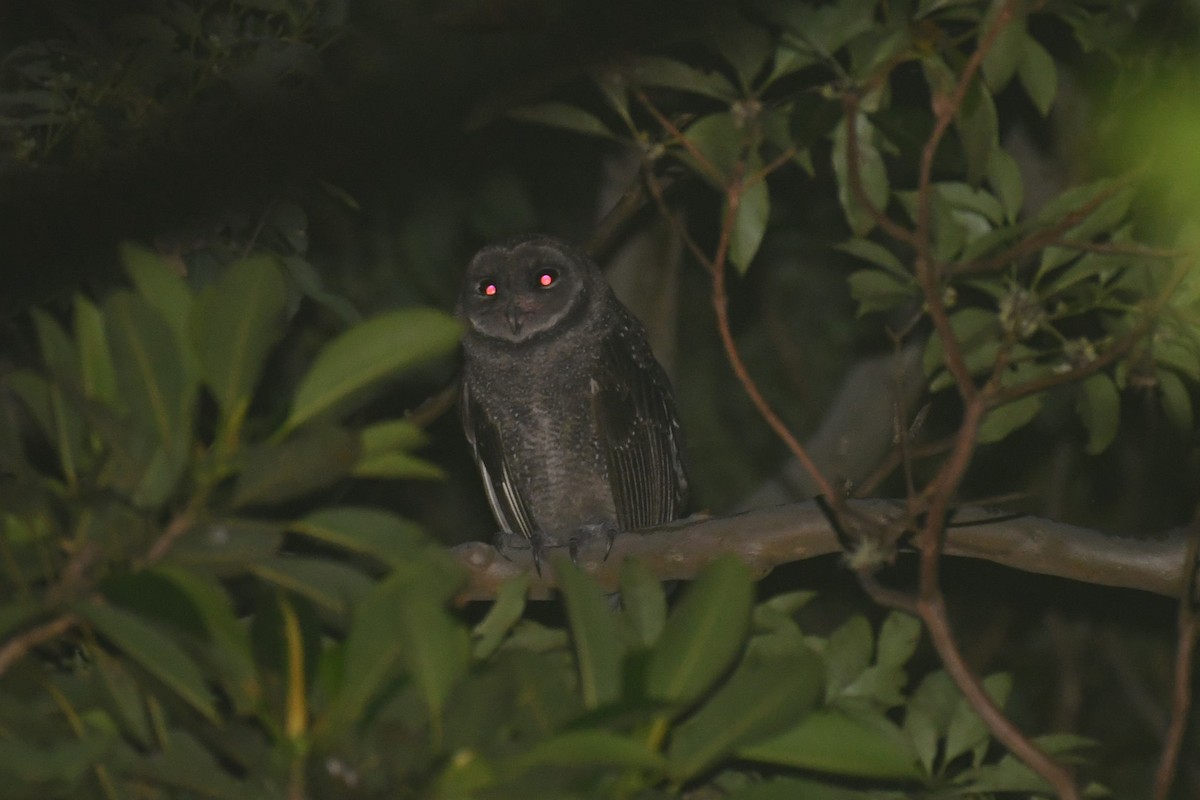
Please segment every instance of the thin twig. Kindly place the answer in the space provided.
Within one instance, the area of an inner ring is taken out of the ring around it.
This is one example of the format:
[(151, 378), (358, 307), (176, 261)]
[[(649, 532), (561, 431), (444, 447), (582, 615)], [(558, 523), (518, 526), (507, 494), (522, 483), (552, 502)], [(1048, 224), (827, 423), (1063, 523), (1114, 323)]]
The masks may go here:
[(1193, 662), (1200, 626), (1200, 618), (1197, 614), (1197, 583), (1200, 566), (1200, 512), (1194, 522), (1180, 594), (1180, 603), (1177, 621), (1178, 627), (1177, 648), (1174, 669), (1174, 685), (1170, 719), (1155, 777), (1154, 800), (1167, 800), (1174, 782), (1192, 705), (1192, 684)]
[(718, 184), (724, 183), (727, 179), (712, 161), (668, 118), (653, 104), (642, 90), (636, 89), (633, 94), (639, 102), (655, 119), (658, 124), (695, 160), (697, 164), (708, 176), (712, 180)]
[(927, 521), (917, 540), (920, 556), (917, 610), (950, 677), (995, 738), (1032, 769), (1044, 778), (1064, 800), (1077, 800), (1079, 794), (1072, 774), (1031, 741), (993, 702), (961, 653), (949, 622), (939, 576), (940, 563), (951, 501), (972, 459), (980, 427), (999, 388), (999, 369), (995, 369), (982, 389), (976, 386), (950, 321), (942, 290), (942, 265), (935, 259), (932, 244), (932, 175), (935, 156), (944, 137), (960, 110), (987, 54), (999, 36), (1016, 18), (1016, 0), (1009, 0), (1001, 8), (966, 63), (951, 94), (933, 93), (934, 127), (923, 148), (918, 176), (914, 271), (924, 297), (926, 309), (943, 346), (944, 360), (964, 402), (963, 419), (949, 455), (920, 496), (910, 501), (910, 506), (925, 507)]
[(1156, 247), (1138, 243), (1107, 241), (1101, 242), (1080, 241), (1061, 239), (1053, 242), (1051, 246), (1091, 253), (1111, 255), (1125, 255), (1142, 258), (1172, 260), (1182, 258), (1189, 254), (1184, 250)]
[(895, 240), (915, 247), (915, 236), (913, 232), (891, 219), (884, 210), (875, 205), (868, 193), (863, 182), (860, 160), (861, 150), (858, 136), (857, 123), (860, 99), (856, 93), (850, 92), (845, 95), (843, 101), (847, 138), (847, 163), (849, 187), (854, 200), (863, 207), (882, 230)]
[(153, 563), (164, 557), (176, 541), (192, 527), (196, 518), (194, 510), (190, 508), (173, 518), (165, 530), (154, 542), (146, 555), (147, 563)]
[[(836, 504), (838, 495), (804, 447), (766, 400), (747, 369), (733, 338), (728, 313), (728, 300), (725, 285), (726, 259), (741, 198), (746, 188), (756, 180), (764, 180), (764, 173), (744, 177), (745, 162), (739, 159), (735, 164), (726, 186), (726, 205), (715, 254), (710, 260), (682, 227), (666, 205), (652, 173), (647, 170), (647, 178), (651, 193), (662, 214), (672, 221), (673, 226), (700, 263), (708, 268), (712, 276), (712, 300), (717, 320), (717, 327), (730, 365), (746, 393), (762, 417), (785, 444), (810, 475), (822, 494)], [(668, 133), (681, 139), (681, 143), (698, 160), (703, 157), (666, 117), (639, 90), (636, 97)]]
[(1051, 225), (1025, 237), (994, 256), (951, 266), (948, 270), (955, 274), (975, 274), (993, 272), (1051, 246), (1078, 247), (1080, 243), (1070, 244), (1062, 240), (1066, 233), (1089, 217), (1126, 185), (1126, 180), (1116, 182), (1111, 186), (1093, 196), (1088, 202), (1073, 210)]
[(717, 327), (729, 362), (745, 391), (763, 418), (784, 443), (809, 474), (821, 493), (836, 507), (839, 495), (803, 446), (766, 400), (748, 371), (732, 336), (728, 312), (728, 300), (725, 285), (725, 263), (743, 187), (740, 171), (744, 164), (740, 160), (735, 166), (735, 175), (731, 178), (726, 194), (726, 208), (716, 252), (712, 262), (712, 300), (717, 320)]
[(68, 612), (12, 638), (0, 647), (0, 677), (14, 663), (22, 658), (35, 647), (59, 637), (80, 623), (80, 618), (72, 612)]
[(1144, 309), (1142, 320), (1128, 333), (1092, 360), (1066, 371), (1049, 375), (1012, 386), (998, 389), (992, 399), (994, 404), (1001, 404), (1038, 393), (1057, 386), (1078, 381), (1097, 372), (1125, 355), (1148, 335), (1156, 323), (1157, 317), (1176, 290), (1194, 266), (1194, 261), (1179, 261), (1174, 273), (1163, 289)]

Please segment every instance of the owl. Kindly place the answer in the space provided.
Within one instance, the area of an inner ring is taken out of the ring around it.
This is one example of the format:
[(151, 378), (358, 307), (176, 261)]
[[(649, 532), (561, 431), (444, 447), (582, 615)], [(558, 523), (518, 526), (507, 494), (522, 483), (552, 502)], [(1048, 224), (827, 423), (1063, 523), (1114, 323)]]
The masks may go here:
[(526, 236), (483, 248), (469, 262), (456, 313), (466, 324), (460, 406), (462, 424), (500, 531), (496, 540), (500, 547), (530, 547), (538, 570), (545, 548), (567, 546), (574, 560), (580, 546), (602, 537), (610, 549), (614, 534), (663, 524), (684, 515), (688, 486), (683, 457), (683, 441), (669, 379), (649, 348), (643, 326), (615, 296), (596, 264), (586, 254), (552, 237)]

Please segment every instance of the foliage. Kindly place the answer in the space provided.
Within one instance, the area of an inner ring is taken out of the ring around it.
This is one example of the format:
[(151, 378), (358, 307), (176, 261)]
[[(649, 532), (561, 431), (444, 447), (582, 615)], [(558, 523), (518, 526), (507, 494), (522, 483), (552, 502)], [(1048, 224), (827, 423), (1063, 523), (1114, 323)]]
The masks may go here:
[[(717, 562), (670, 609), (661, 584), (634, 561), (626, 566), (619, 615), (585, 575), (560, 562), (566, 628), (524, 620), (525, 585), (513, 582), (475, 625), (447, 609), (460, 579), (458, 568), (411, 523), (386, 511), (322, 504), (320, 489), (355, 475), (407, 479), (436, 472), (411, 453), (421, 432), (404, 419), (348, 426), (347, 413), (382, 379), (444, 353), (457, 340), (457, 325), (437, 312), (410, 308), (359, 323), (325, 346), (292, 393), (285, 414), (253, 415), (258, 376), (286, 330), (287, 284), (273, 257), (258, 256), (230, 265), (220, 280), (197, 295), (153, 253), (130, 247), (124, 257), (134, 289), (117, 289), (99, 305), (79, 295), (69, 330), (43, 311), (35, 312), (46, 371), (21, 370), (5, 377), (15, 399), (5, 415), (3, 655), (1, 771), (15, 797), (202, 797), (321, 796), (627, 796), (676, 790), (712, 774), (736, 796), (794, 789), (791, 778), (761, 783), (731, 760), (926, 787), (952, 797), (1039, 784), (1022, 768), (990, 757), (986, 732), (941, 673), (928, 676), (909, 699), (906, 666), (920, 639), (917, 621), (893, 613), (876, 635), (859, 616), (828, 637), (806, 636), (791, 618), (812, 593), (781, 594), (753, 608), (753, 584), (739, 561)], [(214, 427), (197, 425), (197, 407), (212, 403)], [(837, 792), (817, 778), (807, 778), (810, 791)], [(908, 704), (899, 726), (890, 715)]]
[(0, 97), (0, 145), (5, 153), (0, 165), (35, 165), (67, 161), (102, 162), (148, 141), (157, 141), (202, 114), (221, 113), (232, 101), (251, 104), (267, 101), (291, 88), (316, 82), (322, 69), (320, 55), (345, 24), (346, 4), (337, 0), (240, 0), (230, 3), (151, 3), (134, 1), (105, 7), (64, 3), (57, 12), (71, 21), (77, 40), (44, 39), (22, 44), (7, 54), (0, 75), (5, 92)]
[[(36, 309), (28, 317), (40, 349), (34, 367), (6, 371), (0, 389), (0, 775), (12, 797), (662, 797), (707, 791), (731, 799), (1049, 796), (1049, 784), (999, 745), (948, 672), (919, 664), (920, 624), (908, 615), (852, 616), (821, 636), (796, 622), (812, 595), (790, 591), (758, 601), (742, 565), (722, 560), (674, 599), (639, 563), (625, 564), (619, 613), (583, 573), (560, 561), (560, 607), (527, 609), (523, 582), (508, 584), (487, 610), (455, 604), (461, 569), (409, 516), (343, 499), (348, 486), (381, 480), (404, 483), (443, 477), (442, 467), (416, 453), (428, 436), (415, 420), (367, 406), (452, 353), (459, 329), (444, 312), (410, 307), (361, 320), (353, 307), (325, 286), (305, 257), (304, 211), (283, 202), (271, 206), (246, 240), (221, 241), (187, 263), (130, 245), (121, 250), (128, 286), (72, 298), (69, 314)], [(718, 9), (699, 29), (662, 46), (599, 60), (537, 101), (504, 107), (509, 120), (557, 128), (638, 155), (645, 192), (712, 275), (756, 280), (772, 241), (797, 225), (794, 196), (823, 185), (842, 217), (824, 242), (850, 265), (842, 278), (860, 313), (901, 341), (921, 340), (928, 386), (941, 400), (988, 398), (969, 443), (998, 444), (1064, 406), (1080, 420), (1092, 455), (1111, 448), (1132, 391), (1144, 391), (1182, 433), (1194, 433), (1193, 387), (1200, 378), (1195, 279), (1176, 220), (1146, 226), (1147, 191), (1129, 175), (1083, 180), (1036, 210), (1001, 134), (1016, 108), (1047, 116), (1061, 87), (1060, 51), (1118, 60), (1130, 29), (1124, 4), (841, 0), (817, 4), (761, 0)], [(12, 160), (30, 166), (90, 157), (140, 137), (160, 137), (174, 112), (212, 113), (227, 92), (254, 98), (319, 74), (315, 58), (343, 29), (339, 3), (252, 1), (115, 13), (98, 26), (100, 59), (50, 40), (14, 53), (3, 67), (4, 140)], [(681, 224), (669, 182), (702, 186), (707, 217)], [(1073, 735), (1032, 737), (1060, 761), (1086, 762), (1090, 743)], [(314, 329), (298, 319), (312, 307), (348, 326), (313, 354)], [(445, 245), (418, 215), (402, 226), (430, 263)], [(1003, 707), (1012, 679), (1000, 672), (982, 679), (982, 692)], [(501, 190), (503, 212), (527, 222), (526, 208)]]
[[(1155, 250), (1138, 241), (1133, 208), (1138, 186), (1128, 177), (1105, 177), (1070, 188), (1044, 206), (1024, 215), (1024, 186), (1019, 166), (1002, 144), (998, 97), (1015, 83), (1041, 116), (1048, 115), (1057, 92), (1058, 66), (1032, 30), (1050, 18), (1065, 25), (1082, 51), (1118, 59), (1120, 40), (1111, 34), (1121, 11), (1069, 3), (1046, 8), (1024, 3), (921, 2), (882, 5), (870, 0), (819, 6), (762, 0), (748, 17), (724, 17), (699, 39), (708, 52), (691, 62), (657, 55), (623, 58), (593, 76), (607, 105), (606, 114), (554, 101), (513, 109), (513, 118), (625, 142), (642, 151), (646, 180), (657, 181), (663, 164), (678, 163), (725, 195), (729, 225), (728, 260), (741, 274), (749, 270), (766, 232), (789, 225), (787, 216), (771, 214), (770, 176), (790, 162), (811, 173), (818, 158), (829, 158), (850, 237), (835, 246), (859, 264), (845, 279), (861, 313), (898, 312), (908, 317), (899, 339), (929, 318), (913, 308), (921, 301), (923, 271), (933, 276), (966, 371), (973, 381), (999, 383), (998, 401), (978, 433), (981, 443), (997, 442), (1033, 421), (1056, 386), (1087, 376), (1073, 391), (1079, 418), (1090, 434), (1086, 451), (1097, 455), (1113, 441), (1120, 420), (1121, 390), (1151, 386), (1169, 418), (1190, 431), (1193, 404), (1183, 385), (1200, 382), (1200, 340), (1196, 337), (1194, 275), (1171, 267), (1181, 250)], [(930, 336), (925, 347), (924, 365), (934, 392), (955, 386), (941, 336)], [(951, 139), (923, 138), (948, 123), (956, 135)], [(665, 117), (659, 106), (684, 109), (676, 124)], [(968, 57), (976, 47), (982, 56), (975, 77)]]

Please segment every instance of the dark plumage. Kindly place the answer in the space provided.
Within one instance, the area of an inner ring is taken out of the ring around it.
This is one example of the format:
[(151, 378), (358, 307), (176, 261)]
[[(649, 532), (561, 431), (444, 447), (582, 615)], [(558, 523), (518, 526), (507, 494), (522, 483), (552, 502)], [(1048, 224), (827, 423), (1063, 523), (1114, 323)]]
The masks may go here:
[(598, 268), (585, 254), (551, 237), (525, 237), (484, 248), (470, 261), (459, 301), (459, 315), (468, 323), (463, 342), (465, 363), (460, 401), (463, 426), (481, 473), (491, 507), (503, 533), (529, 539), (537, 562), (544, 546), (568, 545), (572, 550), (588, 539), (661, 524), (683, 515), (687, 492), (680, 431), (669, 381), (648, 347), (643, 326), (616, 298)]

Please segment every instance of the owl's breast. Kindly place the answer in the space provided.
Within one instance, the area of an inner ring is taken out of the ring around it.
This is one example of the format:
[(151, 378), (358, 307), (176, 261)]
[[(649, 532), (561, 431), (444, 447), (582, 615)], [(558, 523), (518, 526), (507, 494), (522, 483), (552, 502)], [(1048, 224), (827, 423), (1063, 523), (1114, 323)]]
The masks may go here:
[(583, 525), (616, 521), (616, 511), (592, 401), (594, 357), (585, 350), (568, 359), (531, 358), (501, 359), (509, 363), (493, 363), (466, 376), (472, 383), (472, 395), (495, 425), (508, 468), (520, 494), (526, 498), (536, 528), (553, 533), (571, 531)]

